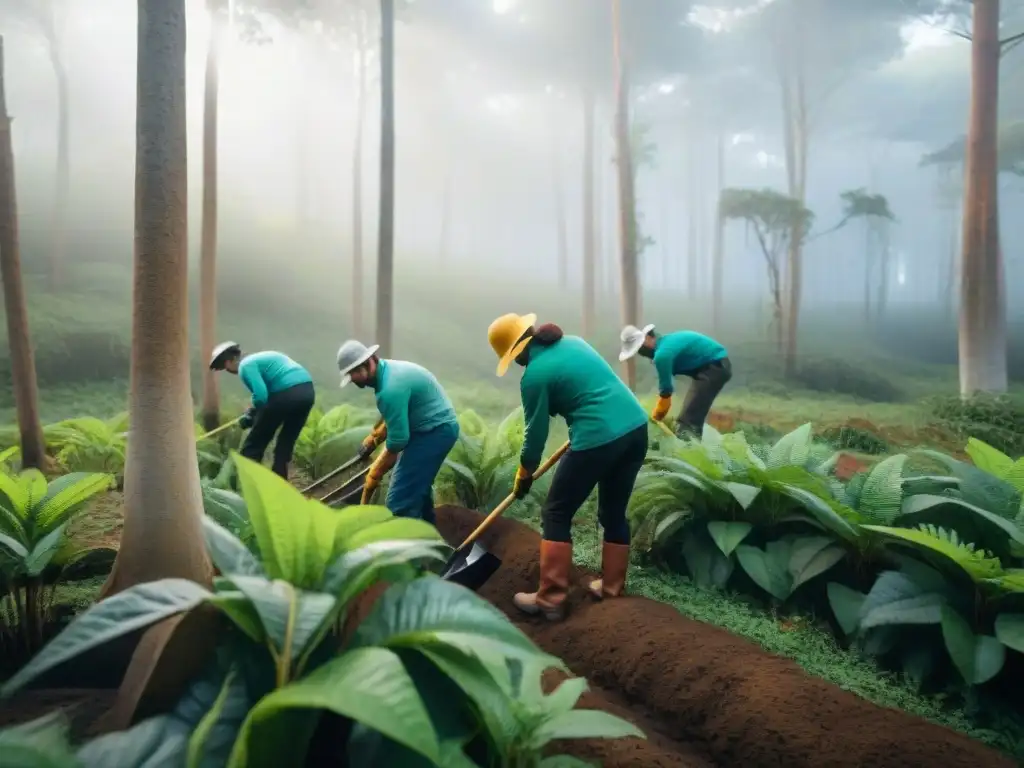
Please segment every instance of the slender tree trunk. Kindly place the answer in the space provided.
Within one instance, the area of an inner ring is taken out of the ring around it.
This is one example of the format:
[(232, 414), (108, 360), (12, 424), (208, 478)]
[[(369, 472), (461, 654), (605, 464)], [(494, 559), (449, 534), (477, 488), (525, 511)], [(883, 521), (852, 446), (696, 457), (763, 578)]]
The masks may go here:
[(186, 0), (138, 0), (135, 228), (131, 366), (129, 404), (130, 429), (124, 479), (124, 523), (119, 553), (102, 594), (108, 596), (138, 584), (166, 578), (182, 578), (207, 583), (212, 575), (201, 529), (202, 504), (196, 455), (189, 372), (188, 323), (186, 65)]
[(304, 243), (309, 241), (309, 221), (310, 217), (309, 190), (309, 158), (308, 137), (309, 115), (309, 95), (305, 80), (302, 76), (303, 62), (301, 49), (295, 49), (296, 67), (299, 75), (293, 95), (294, 100), (295, 130), (294, 134), (295, 168), (295, 212), (296, 226), (301, 239)]
[(557, 277), (559, 290), (565, 291), (568, 287), (568, 262), (569, 258), (568, 231), (565, 197), (564, 165), (562, 161), (557, 122), (552, 118), (549, 125), (550, 137), (550, 157), (557, 244)]
[(692, 303), (697, 297), (697, 277), (699, 253), (698, 224), (699, 215), (698, 211), (697, 150), (695, 135), (691, 134), (688, 138), (687, 178), (687, 233), (688, 237), (687, 258), (687, 296)]
[(877, 328), (881, 328), (885, 320), (889, 290), (889, 282), (891, 267), (890, 241), (887, 221), (881, 219), (876, 226), (877, 235), (876, 240), (878, 253), (879, 277), (878, 295), (875, 306), (875, 316)]
[(377, 336), (376, 343), (380, 345), (382, 354), (391, 354), (393, 350), (393, 266), (395, 199), (395, 125), (394, 102), (394, 0), (380, 0), (381, 18), (381, 47), (380, 51), (381, 73), (381, 126), (378, 255), (376, 325)]
[(950, 320), (955, 316), (957, 299), (957, 271), (959, 259), (961, 211), (955, 207), (949, 213), (949, 240), (946, 277), (943, 286), (941, 300), (944, 307), (946, 319)]
[(216, 373), (206, 364), (216, 343), (217, 295), (216, 264), (218, 229), (218, 118), (219, 96), (219, 60), (223, 30), (223, 21), (216, 2), (209, 0), (207, 10), (210, 20), (210, 36), (208, 44), (205, 77), (203, 143), (203, 188), (200, 266), (200, 339), (203, 389), (202, 420), (205, 430), (211, 430), (219, 426), (219, 394)]
[(967, 138), (963, 227), (963, 255), (961, 261), (961, 288), (959, 346), (961, 396), (968, 397), (977, 392), (1004, 393), (1007, 388), (1006, 327), (1002, 256), (999, 245), (997, 163), (998, 86), (1000, 57), (999, 26), (1000, 0), (974, 0), (973, 11), (971, 107)]
[(52, 35), (48, 42), (49, 55), (56, 80), (58, 101), (58, 126), (56, 168), (52, 230), (51, 273), (51, 290), (57, 290), (63, 285), (63, 274), (66, 258), (68, 204), (70, 192), (70, 91), (67, 72), (62, 57), (55, 30), (51, 30)]
[(583, 92), (583, 123), (582, 228), (582, 330), (585, 338), (592, 338), (595, 331), (596, 299), (596, 261), (597, 253), (595, 211), (595, 97), (593, 89), (587, 85)]
[(865, 329), (870, 329), (872, 325), (872, 310), (871, 291), (873, 267), (875, 261), (874, 246), (875, 242), (873, 224), (868, 216), (863, 219), (864, 239), (864, 282), (863, 305), (863, 320)]
[(11, 130), (12, 118), (8, 115), (6, 102), (3, 39), (0, 35), (0, 279), (2, 279), (7, 332), (10, 354), (12, 384), (20, 438), (21, 463), (24, 468), (42, 468), (46, 465), (45, 444), (39, 413), (38, 391), (33, 349), (31, 342), (26, 298), (21, 270), (14, 162)]
[[(619, 201), (619, 224), (621, 256), (621, 318), (623, 324), (635, 324), (639, 322), (639, 288), (637, 254), (637, 228), (633, 165), (630, 141), (629, 86), (627, 57), (624, 47), (621, 10), (621, 0), (613, 0), (613, 38), (615, 66), (616, 117), (615, 122)], [(635, 358), (631, 358), (624, 365), (625, 381), (631, 390), (636, 391), (636, 369)]]
[(362, 338), (365, 311), (364, 306), (364, 254), (363, 231), (363, 140), (367, 95), (367, 42), (365, 38), (365, 29), (357, 23), (356, 60), (356, 73), (357, 89), (355, 130), (352, 151), (352, 257), (351, 318), (353, 335), (357, 338)]
[(721, 334), (724, 270), (724, 251), (725, 221), (720, 212), (720, 204), (722, 192), (725, 188), (725, 149), (726, 135), (722, 130), (717, 137), (716, 168), (716, 185), (715, 230), (713, 248), (712, 279), (712, 325), (715, 334)]

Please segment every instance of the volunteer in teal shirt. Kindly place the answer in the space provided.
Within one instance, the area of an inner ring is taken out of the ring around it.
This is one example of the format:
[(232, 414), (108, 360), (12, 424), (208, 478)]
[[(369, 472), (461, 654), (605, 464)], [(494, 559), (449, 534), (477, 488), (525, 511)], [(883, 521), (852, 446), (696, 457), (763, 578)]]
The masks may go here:
[(261, 462), (270, 442), (277, 433), (274, 451), (273, 471), (287, 480), (295, 444), (315, 402), (315, 393), (311, 377), (306, 369), (284, 354), (274, 351), (264, 351), (242, 357), (241, 347), (236, 342), (224, 342), (214, 349), (210, 364), (211, 370), (225, 370), (238, 376), (251, 394), (251, 406), (242, 417), (240, 425), (249, 430), (240, 452), (245, 457)]
[(365, 482), (361, 503), (366, 504), (388, 470), (394, 469), (385, 504), (394, 515), (401, 517), (415, 517), (434, 524), (435, 519), (432, 486), (449, 452), (458, 440), (459, 430), (455, 409), (437, 379), (426, 368), (411, 362), (383, 359), (377, 356), (378, 345), (367, 347), (358, 341), (348, 340), (339, 349), (337, 360), (342, 377), (341, 386), (352, 383), (361, 388), (372, 387), (382, 419), (363, 443), (362, 455), (367, 458), (382, 441), (386, 447), (371, 467)]
[(693, 380), (685, 397), (677, 422), (677, 433), (700, 437), (709, 412), (716, 397), (732, 377), (732, 371), (726, 348), (714, 339), (694, 331), (685, 330), (658, 336), (653, 324), (640, 329), (628, 324), (620, 334), (621, 347), (619, 359), (625, 361), (637, 354), (652, 360), (658, 377), (659, 398), (651, 416), (656, 421), (662, 421), (668, 414), (674, 389), (673, 377), (688, 376)]
[(534, 327), (536, 316), (509, 314), (494, 320), (488, 331), (489, 342), (499, 359), (498, 376), (503, 375), (513, 360), (523, 367), (521, 394), (526, 430), (513, 492), (518, 499), (529, 493), (533, 473), (541, 462), (552, 416), (562, 416), (568, 427), (571, 445), (560, 461), (542, 509), (543, 536), (540, 554), (540, 585), (537, 592), (515, 594), (514, 603), (522, 611), (556, 620), (563, 616), (572, 556), (571, 529), (573, 516), (596, 487), (598, 491), (598, 516), (604, 530), (601, 578), (590, 583), (589, 590), (598, 599), (622, 594), (629, 557), (630, 530), (626, 515), (628, 501), (647, 452), (647, 416), (641, 404), (604, 359), (580, 337), (566, 335), (553, 323)]

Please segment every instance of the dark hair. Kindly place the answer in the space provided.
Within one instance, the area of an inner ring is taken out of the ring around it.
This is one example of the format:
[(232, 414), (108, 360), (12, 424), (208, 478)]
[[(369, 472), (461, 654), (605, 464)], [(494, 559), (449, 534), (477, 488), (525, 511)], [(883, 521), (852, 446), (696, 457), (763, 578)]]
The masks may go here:
[(651, 330), (647, 332), (646, 337), (649, 338), (655, 338), (656, 334), (654, 329), (651, 329)]
[(564, 336), (563, 330), (558, 326), (552, 323), (546, 323), (533, 329), (532, 333), (533, 341), (538, 344), (545, 347), (550, 346), (561, 340)]

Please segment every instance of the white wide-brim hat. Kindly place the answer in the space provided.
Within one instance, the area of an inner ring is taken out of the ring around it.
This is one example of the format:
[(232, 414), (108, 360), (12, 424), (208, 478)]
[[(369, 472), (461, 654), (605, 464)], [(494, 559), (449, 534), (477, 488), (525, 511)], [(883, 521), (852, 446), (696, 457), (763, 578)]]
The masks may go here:
[(642, 329), (632, 325), (626, 325), (621, 332), (620, 336), (621, 346), (619, 356), (619, 361), (623, 362), (635, 356), (643, 344), (646, 337), (656, 327), (652, 324), (648, 324)]
[(368, 347), (355, 340), (349, 340), (344, 343), (339, 350), (337, 360), (341, 376), (339, 387), (344, 387), (351, 382), (351, 372), (369, 360), (379, 350), (379, 345), (372, 345)]

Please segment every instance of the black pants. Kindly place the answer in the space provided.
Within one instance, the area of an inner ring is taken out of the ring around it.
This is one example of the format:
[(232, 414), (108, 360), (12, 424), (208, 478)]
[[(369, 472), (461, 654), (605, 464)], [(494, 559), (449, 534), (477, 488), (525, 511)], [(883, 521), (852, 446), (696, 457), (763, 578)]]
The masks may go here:
[(609, 443), (596, 448), (580, 451), (569, 450), (559, 462), (542, 511), (543, 536), (548, 541), (571, 542), (571, 525), (574, 515), (596, 486), (598, 490), (598, 512), (599, 520), (604, 529), (604, 538), (608, 543), (625, 544), (630, 543), (630, 532), (626, 511), (636, 478), (644, 462), (648, 447), (648, 431), (646, 424)]
[(677, 422), (676, 431), (678, 435), (689, 434), (699, 438), (703, 432), (703, 428), (715, 398), (732, 377), (731, 363), (727, 357), (721, 360), (712, 362), (689, 374), (693, 380), (686, 395)]
[(247, 458), (261, 462), (268, 446), (274, 435), (280, 429), (274, 448), (273, 471), (286, 479), (295, 444), (314, 404), (315, 396), (313, 383), (303, 383), (270, 395), (265, 405), (258, 410), (254, 423), (247, 435), (240, 453)]

